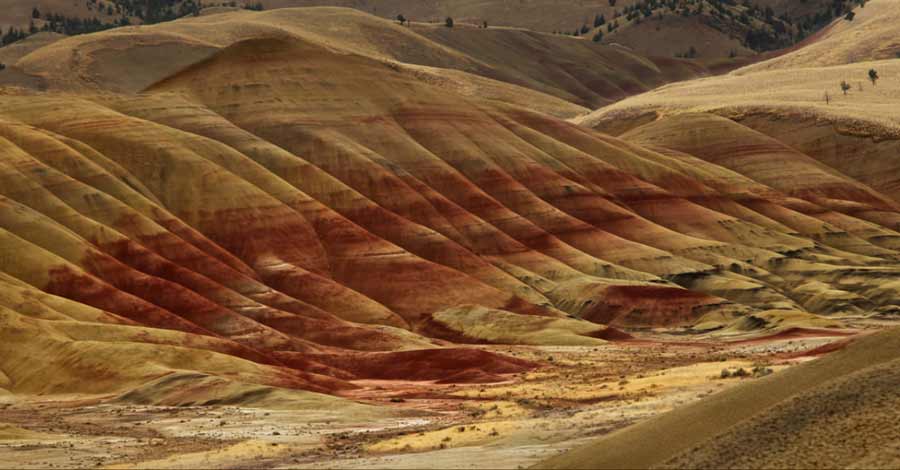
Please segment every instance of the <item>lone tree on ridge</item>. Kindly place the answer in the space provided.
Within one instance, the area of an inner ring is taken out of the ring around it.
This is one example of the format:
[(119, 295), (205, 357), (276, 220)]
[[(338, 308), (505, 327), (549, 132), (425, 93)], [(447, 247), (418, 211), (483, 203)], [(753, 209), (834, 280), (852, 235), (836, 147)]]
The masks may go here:
[(868, 74), (869, 79), (873, 84), (873, 86), (876, 86), (876, 83), (879, 78), (877, 71), (874, 69), (869, 69)]

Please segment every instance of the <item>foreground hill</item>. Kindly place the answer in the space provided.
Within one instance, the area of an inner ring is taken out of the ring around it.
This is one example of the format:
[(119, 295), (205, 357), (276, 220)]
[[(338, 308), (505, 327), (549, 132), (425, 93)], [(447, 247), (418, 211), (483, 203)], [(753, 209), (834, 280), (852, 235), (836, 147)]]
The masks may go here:
[(538, 468), (895, 468), (899, 464), (897, 446), (900, 434), (897, 424), (900, 396), (896, 386), (900, 376), (900, 332), (893, 330), (860, 339), (838, 352), (771, 377), (735, 388), (604, 437), (589, 445), (546, 461)]
[[(729, 335), (748, 331), (773, 332), (792, 326), (840, 326), (829, 317), (896, 310), (900, 209), (888, 188), (850, 178), (800, 152), (735, 123), (711, 121), (741, 139), (755, 139), (751, 150), (758, 164), (743, 166), (677, 140), (683, 133), (655, 127), (635, 138), (615, 138), (553, 117), (571, 103), (546, 94), (464, 71), (484, 61), (380, 20), (337, 9), (236, 12), (64, 39), (38, 48), (19, 59), (15, 67), (51, 91), (4, 87), (0, 110), (0, 237), (3, 296), (0, 300), (0, 387), (11, 393), (103, 393), (142, 403), (244, 403), (291, 389), (350, 395), (360, 379), (488, 382), (538, 367), (536, 363), (457, 345), (461, 343), (596, 345), (629, 337), (619, 329), (672, 328)], [(410, 48), (400, 52), (313, 20), (337, 17), (355, 31), (410, 37)], [(809, 186), (799, 187), (759, 176), (788, 164), (811, 175)], [(424, 55), (430, 66), (400, 62)]]

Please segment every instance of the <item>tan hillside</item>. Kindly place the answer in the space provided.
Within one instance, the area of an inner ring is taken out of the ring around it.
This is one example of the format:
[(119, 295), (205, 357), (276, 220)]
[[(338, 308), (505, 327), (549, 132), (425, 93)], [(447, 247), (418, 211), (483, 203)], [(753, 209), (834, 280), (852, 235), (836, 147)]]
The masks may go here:
[(751, 73), (764, 70), (775, 69), (830, 66), (897, 58), (900, 53), (900, 34), (895, 27), (900, 19), (900, 3), (893, 0), (878, 0), (866, 2), (864, 7), (855, 9), (854, 21), (836, 21), (832, 27), (827, 28), (809, 45), (789, 54), (745, 68), (740, 73)]
[[(730, 36), (708, 24), (701, 18), (667, 14), (661, 18), (653, 17), (638, 23), (623, 23), (619, 29), (610, 33), (605, 26), (598, 29), (604, 33), (604, 44), (621, 44), (640, 54), (664, 57), (676, 57), (689, 52), (693, 46), (698, 62), (703, 63), (726, 58), (731, 54), (745, 58), (756, 55), (756, 52), (746, 47), (738, 33)], [(734, 64), (740, 64), (739, 59), (733, 59)], [(590, 38), (592, 33), (587, 33)]]
[[(461, 25), (452, 29), (427, 25), (407, 27), (348, 9), (318, 8), (263, 11), (259, 13), (243, 10), (182, 20), (151, 26), (128, 27), (89, 36), (75, 36), (27, 55), (8, 53), (8, 70), (0, 75), (0, 82), (22, 85), (37, 82), (45, 87), (69, 89), (99, 88), (132, 92), (137, 91), (240, 40), (260, 36), (296, 36), (345, 51), (387, 61), (466, 72), (470, 75), (419, 68), (422, 79), (438, 83), (463, 93), (500, 99), (568, 117), (674, 80), (680, 80), (708, 73), (702, 66), (679, 60), (651, 60), (619, 48), (602, 46), (572, 38), (513, 29), (495, 28), (485, 30)], [(505, 89), (478, 76), (528, 88), (552, 96), (542, 96), (517, 87)], [(123, 42), (134, 46), (123, 49), (117, 45)], [(7, 48), (24, 49), (16, 43)], [(22, 43), (37, 43), (34, 37)], [(198, 24), (206, 25), (203, 30), (195, 29)]]
[(446, 17), (450, 16), (460, 23), (480, 24), (485, 20), (491, 25), (516, 27), (546, 32), (559, 31), (569, 31), (583, 24), (589, 24), (597, 14), (611, 15), (615, 7), (610, 6), (608, 0), (565, 1), (543, 0), (524, 2), (510, 2), (499, 0), (439, 0), (427, 2), (404, 0), (266, 0), (262, 3), (269, 9), (289, 7), (330, 6), (354, 8), (376, 16), (394, 18), (397, 14), (401, 14), (415, 22), (443, 22)]
[(32, 18), (33, 8), (37, 7), (43, 12), (50, 12), (71, 17), (84, 18), (97, 17), (104, 20), (112, 20), (114, 16), (107, 15), (105, 9), (101, 10), (96, 7), (96, 2), (89, 2), (65, 0), (43, 0), (37, 1), (23, 0), (0, 0), (0, 8), (3, 12), (0, 16), (0, 25), (5, 33), (9, 27), (27, 28)]
[[(578, 123), (619, 133), (656, 115), (677, 112), (714, 112), (739, 120), (752, 114), (790, 115), (793, 119), (822, 118), (834, 123), (843, 130), (852, 134), (893, 135), (898, 124), (893, 102), (898, 92), (896, 77), (899, 71), (891, 50), (897, 14), (896, 0), (874, 0), (866, 3), (866, 8), (857, 8), (855, 20), (837, 22), (801, 48), (772, 59), (744, 67), (722, 76), (665, 86), (639, 97), (609, 106), (577, 119)], [(868, 73), (871, 68), (877, 71), (879, 79), (872, 84)], [(845, 95), (840, 86), (843, 80), (850, 86)]]
[(900, 400), (896, 385), (900, 371), (900, 334), (893, 330), (858, 340), (841, 351), (774, 376), (717, 394), (693, 405), (676, 410), (601, 438), (587, 445), (539, 464), (538, 468), (891, 468), (898, 466), (896, 443), (900, 436), (896, 423)]
[[(716, 129), (724, 122), (684, 114), (712, 113), (751, 128), (813, 158), (816, 165), (823, 165), (838, 177), (849, 177), (886, 196), (895, 204), (900, 198), (898, 183), (897, 137), (900, 127), (894, 103), (900, 94), (900, 87), (893, 78), (900, 74), (896, 61), (886, 60), (811, 68), (796, 68), (788, 65), (794, 58), (803, 59), (806, 48), (780, 58), (738, 70), (728, 75), (667, 86), (650, 93), (603, 108), (589, 115), (577, 118), (577, 122), (624, 136), (637, 142), (651, 143), (677, 150), (706, 153), (716, 152), (716, 146), (707, 146), (702, 136), (718, 135)], [(830, 35), (810, 46), (839, 50), (847, 44), (840, 35)], [(672, 142), (673, 135), (656, 135), (665, 128), (674, 129), (688, 122), (700, 123), (691, 133), (682, 133)], [(894, 3), (889, 0), (867, 2), (866, 14)], [(897, 224), (870, 213), (863, 217), (895, 229)], [(833, 201), (845, 207), (842, 212), (860, 210), (847, 202)], [(854, 21), (852, 27), (866, 28), (864, 15), (861, 22)], [(869, 77), (869, 70), (875, 70), (879, 78), (873, 83)], [(850, 86), (845, 95), (839, 86), (843, 80)]]

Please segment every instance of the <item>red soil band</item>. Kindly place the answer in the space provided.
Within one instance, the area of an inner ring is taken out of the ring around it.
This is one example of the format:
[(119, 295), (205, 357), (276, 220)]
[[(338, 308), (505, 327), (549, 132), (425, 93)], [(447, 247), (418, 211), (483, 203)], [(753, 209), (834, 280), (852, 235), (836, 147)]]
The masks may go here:
[(852, 341), (848, 340), (842, 340), (833, 342), (805, 351), (800, 351), (781, 354), (776, 356), (777, 357), (783, 359), (787, 359), (819, 356), (840, 350), (847, 346)]
[(838, 330), (816, 329), (812, 328), (792, 327), (771, 335), (724, 343), (730, 345), (751, 344), (755, 344), (779, 340), (807, 338), (824, 337), (840, 337), (855, 336), (858, 332), (851, 332)]
[(695, 319), (703, 307), (723, 302), (722, 300), (708, 295), (680, 288), (661, 286), (612, 286), (605, 290), (605, 294), (595, 305), (581, 316), (586, 320), (606, 325), (649, 326), (668, 326), (688, 322)]
[(307, 355), (309, 359), (333, 368), (348, 372), (358, 379), (401, 380), (421, 381), (430, 380), (440, 380), (444, 383), (480, 383), (485, 380), (498, 381), (498, 375), (524, 372), (539, 367), (536, 363), (472, 348), (448, 348), (393, 352), (321, 354)]

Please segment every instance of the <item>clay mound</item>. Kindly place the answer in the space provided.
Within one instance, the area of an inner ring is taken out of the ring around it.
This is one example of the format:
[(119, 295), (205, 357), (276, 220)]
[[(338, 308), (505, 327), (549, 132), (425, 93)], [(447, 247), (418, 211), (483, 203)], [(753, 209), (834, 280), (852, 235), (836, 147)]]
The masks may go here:
[(770, 377), (743, 385), (614, 433), (591, 444), (543, 462), (538, 468), (868, 468), (874, 465), (887, 469), (898, 464), (895, 444), (900, 436), (896, 423), (900, 402), (896, 384), (900, 376), (900, 337), (896, 329), (857, 340), (839, 351)]
[(457, 342), (470, 343), (556, 345), (594, 345), (604, 343), (600, 339), (607, 328), (600, 325), (568, 319), (525, 315), (473, 306), (466, 305), (437, 312), (425, 319), (422, 330), (433, 336)]
[(699, 292), (664, 286), (613, 286), (608, 289), (600, 300), (581, 314), (582, 318), (597, 323), (619, 326), (640, 327), (669, 326), (694, 323), (700, 312), (715, 309), (723, 300)]
[(41, 433), (24, 429), (10, 424), (0, 423), (0, 441), (6, 441), (13, 440), (17, 441), (22, 440), (38, 440), (46, 438), (46, 434)]
[(480, 370), (466, 370), (454, 374), (436, 381), (437, 384), (469, 384), (490, 383), (494, 383), (506, 380), (504, 377), (498, 375), (486, 373)]
[[(355, 354), (311, 355), (312, 359), (351, 373), (358, 379), (405, 380), (450, 380), (453, 376), (452, 383), (463, 383), (470, 380), (495, 379), (504, 374), (520, 373), (537, 367), (536, 363), (505, 356), (499, 356), (476, 348), (447, 348), (364, 354)], [(290, 362), (290, 357), (285, 357), (286, 361)]]
[(294, 390), (278, 387), (256, 385), (200, 373), (173, 372), (153, 381), (149, 382), (116, 397), (114, 402), (142, 405), (167, 406), (236, 406), (271, 409), (340, 409), (349, 413), (377, 414), (376, 410), (332, 396), (300, 390)]

